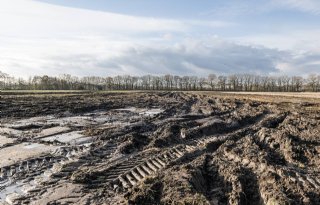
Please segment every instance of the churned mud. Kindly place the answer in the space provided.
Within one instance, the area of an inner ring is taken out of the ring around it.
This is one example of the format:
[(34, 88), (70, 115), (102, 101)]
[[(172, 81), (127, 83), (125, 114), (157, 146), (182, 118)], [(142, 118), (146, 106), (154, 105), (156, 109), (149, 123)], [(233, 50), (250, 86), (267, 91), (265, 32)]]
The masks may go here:
[(206, 92), (202, 93), (172, 92), (136, 92), (130, 93), (79, 93), (60, 95), (51, 94), (25, 95), (13, 94), (0, 96), (0, 204), (140, 204), (206, 204), (210, 205), (235, 204), (320, 204), (320, 103), (316, 101), (308, 102), (308, 99), (293, 101), (289, 98), (267, 100), (233, 95)]

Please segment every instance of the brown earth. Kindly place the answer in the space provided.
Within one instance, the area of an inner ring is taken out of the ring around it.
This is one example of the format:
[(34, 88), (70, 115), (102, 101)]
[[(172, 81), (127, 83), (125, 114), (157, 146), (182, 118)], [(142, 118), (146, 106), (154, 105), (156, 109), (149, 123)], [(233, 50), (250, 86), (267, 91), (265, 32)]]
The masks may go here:
[(320, 204), (320, 99), (308, 96), (243, 94), (210, 92), (130, 92), (116, 93), (43, 93), (31, 94), (9, 93), (0, 96), (0, 151), (3, 164), (0, 168), (0, 204), (163, 204), (210, 204), (214, 205), (231, 204), (264, 204), (268, 205), (285, 204)]

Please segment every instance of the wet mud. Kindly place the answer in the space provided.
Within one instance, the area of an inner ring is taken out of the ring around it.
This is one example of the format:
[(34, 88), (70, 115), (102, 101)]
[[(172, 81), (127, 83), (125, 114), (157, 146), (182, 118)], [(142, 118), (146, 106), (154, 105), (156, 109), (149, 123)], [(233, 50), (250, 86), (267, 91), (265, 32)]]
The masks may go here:
[(168, 204), (206, 204), (210, 205), (235, 204), (264, 204), (268, 205), (281, 204), (320, 204), (320, 113), (318, 109), (309, 109), (320, 105), (315, 102), (311, 105), (307, 103), (283, 102), (270, 102), (240, 98), (236, 96), (218, 95), (207, 93), (168, 92), (135, 92), (129, 93), (87, 93), (67, 95), (6, 95), (0, 97), (0, 204)]

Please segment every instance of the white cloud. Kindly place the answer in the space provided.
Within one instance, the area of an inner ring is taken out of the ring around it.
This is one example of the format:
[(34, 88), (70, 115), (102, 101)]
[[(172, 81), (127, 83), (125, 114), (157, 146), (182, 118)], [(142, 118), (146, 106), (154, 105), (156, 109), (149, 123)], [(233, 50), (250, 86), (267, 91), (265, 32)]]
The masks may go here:
[(269, 48), (276, 48), (282, 50), (290, 50), (296, 52), (320, 52), (320, 38), (319, 40), (320, 33), (320, 29), (311, 29), (303, 30), (295, 29), (293, 30), (284, 31), (276, 33), (270, 33), (250, 35), (246, 35), (241, 37), (235, 37), (231, 39), (240, 43), (248, 44), (253, 45), (262, 45)]
[[(213, 28), (223, 28), (233, 26), (237, 24), (221, 21), (177, 20), (167, 19), (156, 19), (123, 15), (105, 12), (63, 7), (27, 0), (0, 0), (0, 70), (16, 76), (42, 75), (46, 74), (53, 75), (68, 73), (75, 75), (98, 75), (102, 76), (124, 74), (138, 75), (149, 74), (162, 74), (169, 73), (183, 75), (206, 75), (213, 72), (220, 74), (246, 72), (266, 74), (293, 71), (297, 73), (301, 70), (305, 72), (304, 67), (316, 70), (318, 64), (317, 57), (309, 64), (311, 54), (304, 51), (298, 58), (289, 51), (279, 51), (278, 48), (293, 49), (292, 44), (298, 43), (297, 47), (301, 51), (306, 42), (298, 41), (299, 36), (292, 37), (284, 46), (284, 36), (259, 36), (255, 38), (247, 37), (231, 39), (241, 43), (233, 43), (229, 40), (225, 40), (216, 37), (212, 38), (203, 33), (195, 33), (202, 28), (209, 30)], [(317, 51), (318, 47), (311, 43), (318, 41), (315, 34), (307, 33), (313, 41), (308, 41), (308, 51)], [(266, 46), (251, 46), (255, 44)]]
[[(47, 73), (52, 74), (63, 72), (72, 72), (75, 74), (99, 74), (100, 69), (94, 65), (102, 59), (108, 59), (122, 55), (135, 45), (148, 46), (167, 43), (168, 44), (172, 43), (174, 36), (181, 36), (186, 35), (195, 27), (211, 27), (216, 28), (228, 26), (232, 24), (221, 21), (199, 21), (191, 20), (185, 21), (181, 20), (161, 19), (131, 16), (105, 12), (58, 6), (29, 0), (0, 0), (0, 41), (1, 45), (0, 50), (0, 70), (19, 76), (24, 76)], [(116, 73), (120, 71), (115, 69), (110, 73)]]
[(273, 0), (273, 3), (278, 6), (281, 6), (285, 8), (298, 10), (304, 12), (310, 13), (312, 14), (319, 15), (320, 13), (320, 1), (318, 0)]
[(76, 8), (58, 6), (29, 0), (12, 0), (8, 1), (4, 0), (0, 0), (0, 23), (1, 27), (0, 34), (3, 35), (13, 36), (51, 37), (72, 36), (103, 35), (113, 33), (130, 34), (148, 32), (164, 32), (168, 31), (185, 32), (195, 25), (200, 26), (221, 27), (230, 26), (231, 23), (220, 21), (196, 21), (192, 20), (188, 21), (140, 17), (119, 14), (107, 12), (88, 10)]
[(240, 1), (236, 0), (229, 0), (220, 5), (218, 5), (214, 8), (200, 14), (205, 16), (209, 15), (218, 16), (223, 16), (232, 17), (244, 15), (253, 15), (269, 13), (274, 11), (285, 10), (293, 10), (307, 13), (315, 15), (320, 15), (320, 0), (258, 0), (260, 1), (254, 0), (244, 0)]
[(307, 53), (296, 54), (292, 54), (291, 57), (276, 66), (278, 67), (280, 72), (292, 75), (301, 75), (306, 76), (311, 73), (320, 73), (320, 53), (319, 53), (305, 52)]
[(260, 1), (254, 0), (240, 0), (242, 1), (234, 0), (230, 0), (228, 1), (224, 1), (222, 5), (216, 4), (218, 5), (214, 8), (209, 10), (201, 13), (200, 15), (206, 16), (208, 15), (212, 16), (216, 16), (233, 17), (241, 15), (248, 15), (260, 13), (264, 13), (270, 11), (271, 7), (271, 3), (265, 0), (258, 0)]
[[(171, 45), (148, 45), (139, 43), (133, 44), (124, 44), (120, 46), (116, 43), (112, 44), (108, 43), (99, 50), (90, 49), (91, 52), (74, 52), (68, 51), (63, 54), (57, 53), (46, 56), (43, 61), (34, 61), (42, 70), (34, 70), (35, 65), (27, 59), (23, 59), (17, 63), (12, 64), (12, 61), (7, 62), (7, 67), (15, 67), (17, 72), (22, 72), (27, 67), (31, 74), (48, 74), (53, 75), (65, 73), (66, 71), (74, 75), (103, 75), (101, 76), (124, 74), (138, 75), (151, 74), (164, 74), (169, 73), (181, 75), (200, 75), (205, 76), (209, 73), (225, 74), (230, 73), (246, 72), (259, 74), (277, 72), (276, 63), (282, 60), (281, 52), (272, 49), (260, 48), (256, 48), (249, 46), (238, 45), (218, 38), (212, 38), (203, 40), (186, 39), (185, 41)], [(86, 48), (90, 47), (89, 43)], [(72, 48), (76, 48), (75, 44)]]
[(170, 30), (168, 31), (183, 31), (187, 30), (187, 25), (175, 20), (156, 19), (130, 16), (118, 14), (80, 9), (58, 6), (27, 0), (1, 0), (0, 15), (0, 24), (2, 28), (0, 34), (10, 36), (14, 34), (15, 36), (48, 37), (64, 36), (101, 35), (106, 34), (109, 32), (128, 32), (132, 33), (137, 32), (153, 32)]

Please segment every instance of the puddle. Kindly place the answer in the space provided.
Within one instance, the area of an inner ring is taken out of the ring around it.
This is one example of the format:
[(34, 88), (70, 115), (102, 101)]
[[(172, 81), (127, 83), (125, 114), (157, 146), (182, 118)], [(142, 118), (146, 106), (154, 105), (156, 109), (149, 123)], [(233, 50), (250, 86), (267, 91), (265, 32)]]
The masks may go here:
[(10, 128), (6, 127), (0, 127), (0, 134), (5, 135), (9, 135), (14, 137), (18, 137), (22, 135), (23, 133), (23, 131)]
[(114, 121), (116, 122), (111, 122), (105, 123), (100, 126), (99, 125), (99, 130), (100, 128), (102, 129), (106, 129), (110, 128), (109, 129), (121, 126), (125, 126), (130, 125), (130, 122), (126, 121), (127, 122)]
[(14, 142), (14, 139), (10, 138), (9, 138), (5, 136), (0, 135), (0, 147), (6, 144)]
[(74, 140), (76, 140), (80, 138), (82, 138), (85, 136), (79, 131), (72, 131), (74, 132), (65, 133), (52, 136), (41, 139), (44, 141), (50, 141), (48, 142), (58, 141), (64, 143), (69, 143)]
[[(0, 205), (4, 204), (2, 203), (8, 204), (4, 202), (9, 200), (7, 199), (14, 198), (16, 194), (17, 195), (23, 196), (23, 195), (27, 194), (27, 192), (37, 188), (38, 181), (46, 181), (49, 179), (43, 172), (42, 174), (38, 176), (33, 179), (29, 178), (31, 179), (26, 181), (25, 180), (12, 183), (11, 181), (7, 181), (6, 184), (7, 185), (4, 189), (0, 190)], [(52, 169), (48, 169), (49, 172)]]
[[(4, 144), (13, 142), (15, 139), (8, 138), (7, 135), (21, 138), (24, 137), (28, 140), (32, 139), (33, 141), (38, 140), (40, 143), (29, 143), (25, 142), (20, 144), (0, 149), (0, 155), (2, 158), (0, 161), (0, 167), (2, 167), (18, 163), (27, 159), (44, 155), (55, 151), (60, 146), (52, 146), (44, 144), (40, 144), (44, 142), (42, 141), (51, 142), (58, 141), (62, 143), (66, 143), (74, 146), (90, 144), (94, 141), (94, 137), (85, 136), (83, 133), (86, 127), (92, 127), (95, 129), (105, 129), (117, 127), (127, 126), (140, 121), (143, 116), (154, 116), (164, 111), (156, 108), (152, 109), (146, 109), (132, 107), (122, 109), (89, 113), (78, 116), (72, 116), (57, 118), (50, 116), (38, 117), (17, 121), (0, 126), (0, 146)], [(34, 188), (35, 184), (35, 180), (27, 181), (23, 180), (13, 184), (2, 181), (0, 184), (0, 205), (7, 200), (14, 199), (15, 194), (23, 194), (28, 190)], [(49, 169), (40, 175), (43, 179), (50, 176), (51, 169)], [(56, 127), (52, 127), (52, 125), (56, 125)]]
[(44, 125), (42, 124), (38, 123), (40, 124), (34, 123), (36, 124), (32, 124), (21, 126), (13, 126), (9, 127), (17, 130), (25, 131), (34, 129), (38, 129), (42, 127)]
[(15, 123), (6, 124), (5, 127), (8, 127), (14, 129), (21, 130), (36, 129), (41, 127), (46, 124), (46, 123), (49, 119), (53, 119), (55, 117), (51, 116), (42, 116), (40, 117), (35, 117), (21, 120), (17, 121), (13, 122)]
[(0, 149), (0, 157), (1, 155), (0, 167), (5, 166), (22, 161), (29, 158), (41, 155), (42, 154), (48, 153), (55, 150), (58, 147), (54, 146), (50, 146), (36, 143), (23, 143), (21, 144), (20, 144)]
[(63, 133), (71, 130), (70, 129), (69, 127), (65, 127), (57, 126), (59, 127), (54, 127), (45, 129), (43, 130), (38, 134), (37, 134), (36, 138), (41, 138), (57, 134)]
[[(3, 125), (0, 129), (0, 135), (9, 135), (19, 137), (23, 135), (33, 136), (35, 132), (36, 138), (48, 137), (52, 135), (55, 135), (69, 131), (73, 127), (84, 127), (94, 125), (104, 124), (109, 123), (120, 123), (131, 122), (139, 119), (143, 116), (154, 116), (164, 111), (157, 108), (148, 109), (140, 108), (130, 107), (128, 108), (116, 109), (117, 113), (101, 111), (97, 112), (87, 113), (80, 116), (71, 116), (59, 118), (55, 118), (54, 116), (48, 116), (36, 117), (22, 120), (10, 123)], [(39, 128), (49, 125), (55, 125), (59, 125), (56, 127), (52, 127), (41, 130)]]
[(66, 117), (54, 119), (48, 121), (48, 123), (60, 124), (58, 125), (62, 126), (66, 126), (81, 127), (88, 125), (93, 124), (92, 119), (92, 117), (84, 116), (74, 116), (72, 117)]
[(93, 120), (95, 123), (99, 123), (100, 124), (108, 122), (113, 120), (114, 119), (110, 116), (97, 116), (99, 117), (94, 117)]
[(75, 139), (71, 141), (70, 142), (71, 145), (82, 145), (91, 143), (93, 140), (93, 138), (91, 137), (80, 137), (82, 138)]
[(23, 192), (22, 193), (22, 188), (24, 185), (24, 184), (20, 182), (19, 184), (19, 182), (8, 186), (4, 189), (0, 191), (0, 202), (5, 202), (7, 195), (13, 194), (15, 193), (22, 194)]
[[(127, 114), (129, 113), (118, 113), (116, 114), (108, 112), (95, 112), (97, 113), (92, 113), (84, 114), (84, 116), (78, 116), (61, 119), (58, 119), (67, 125), (72, 126), (80, 126), (82, 127), (90, 125), (96, 125), (115, 124), (117, 123), (120, 124), (124, 122), (128, 122), (128, 118), (130, 121), (130, 119), (139, 118), (139, 112), (132, 112), (131, 116)], [(119, 110), (122, 111), (126, 111), (126, 109), (122, 109), (124, 110)], [(136, 114), (136, 116), (133, 115)]]
[(118, 111), (126, 111), (133, 112), (137, 112), (137, 109), (139, 108), (131, 107), (127, 107), (129, 108), (125, 108), (115, 109)]
[(157, 109), (150, 109), (139, 113), (140, 115), (153, 116), (161, 113), (165, 110), (159, 109), (155, 108)]
[(26, 149), (33, 149), (42, 147), (44, 145), (35, 143), (33, 144), (29, 144), (23, 147)]
[(141, 108), (130, 107), (126, 108), (116, 109), (118, 111), (125, 111), (139, 114), (140, 115), (149, 116), (153, 116), (158, 114), (164, 111), (164, 110), (157, 108), (153, 108), (149, 109)]

